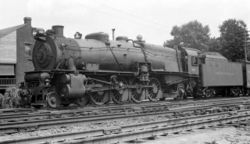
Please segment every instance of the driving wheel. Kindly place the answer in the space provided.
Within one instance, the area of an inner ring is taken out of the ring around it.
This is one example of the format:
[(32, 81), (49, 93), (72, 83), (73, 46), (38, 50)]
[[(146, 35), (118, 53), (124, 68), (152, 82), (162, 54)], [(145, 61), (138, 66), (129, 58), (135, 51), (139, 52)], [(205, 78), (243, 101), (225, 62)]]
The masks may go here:
[(115, 88), (115, 90), (113, 90), (112, 99), (114, 102), (114, 103), (119, 104), (123, 104), (123, 96), (124, 98), (127, 94), (128, 97), (128, 89), (126, 88), (127, 86), (127, 82), (123, 79), (121, 80), (120, 81), (119, 79), (118, 84)]
[(148, 97), (150, 101), (157, 101), (158, 99), (158, 93), (159, 93), (161, 89), (161, 85), (159, 81), (155, 78), (151, 78), (149, 84), (149, 86), (151, 86), (148, 90), (148, 95), (149, 93)]
[(135, 103), (140, 103), (142, 100), (143, 89), (142, 86), (138, 80), (134, 80), (132, 83), (132, 84), (134, 87), (131, 91), (131, 100)]

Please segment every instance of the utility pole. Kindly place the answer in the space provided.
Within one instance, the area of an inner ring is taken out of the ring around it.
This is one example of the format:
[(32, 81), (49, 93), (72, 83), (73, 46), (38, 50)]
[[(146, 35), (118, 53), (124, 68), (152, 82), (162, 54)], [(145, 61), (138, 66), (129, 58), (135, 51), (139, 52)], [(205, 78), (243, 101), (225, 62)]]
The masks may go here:
[(246, 31), (244, 35), (244, 50), (245, 58), (245, 62), (249, 61), (247, 59), (247, 51), (248, 41), (247, 36), (248, 38), (248, 32), (250, 31)]
[(245, 58), (245, 62), (247, 62), (247, 30), (244, 34), (244, 51), (245, 57), (244, 55)]

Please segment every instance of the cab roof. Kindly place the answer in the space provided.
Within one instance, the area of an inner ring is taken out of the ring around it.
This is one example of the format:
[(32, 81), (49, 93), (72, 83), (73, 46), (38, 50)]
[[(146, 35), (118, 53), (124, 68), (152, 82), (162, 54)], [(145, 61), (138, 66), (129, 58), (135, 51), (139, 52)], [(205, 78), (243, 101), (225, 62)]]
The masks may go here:
[(201, 51), (197, 49), (184, 47), (182, 48), (186, 50), (184, 51), (186, 51), (188, 55), (197, 56), (199, 55), (197, 54), (201, 52)]
[(220, 54), (221, 53), (215, 52), (205, 52), (202, 54), (206, 56), (206, 58), (217, 59), (223, 60), (227, 61), (227, 58)]

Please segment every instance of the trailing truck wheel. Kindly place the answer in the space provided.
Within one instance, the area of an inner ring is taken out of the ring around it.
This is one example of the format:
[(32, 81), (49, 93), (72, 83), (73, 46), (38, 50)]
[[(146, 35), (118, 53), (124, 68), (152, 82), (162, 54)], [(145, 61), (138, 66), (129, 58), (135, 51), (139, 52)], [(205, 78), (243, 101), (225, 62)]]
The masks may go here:
[(47, 102), (48, 106), (52, 108), (56, 108), (60, 107), (61, 103), (61, 99), (56, 92), (49, 92), (47, 95)]
[(175, 99), (179, 100), (183, 100), (186, 96), (184, 95), (186, 95), (185, 91), (185, 87), (184, 84), (178, 84), (177, 87), (177, 98)]
[(150, 101), (157, 101), (158, 99), (158, 93), (159, 93), (161, 89), (161, 85), (159, 81), (155, 78), (151, 78), (153, 79), (150, 79), (149, 86), (153, 87), (148, 89), (148, 95), (149, 93), (148, 97)]

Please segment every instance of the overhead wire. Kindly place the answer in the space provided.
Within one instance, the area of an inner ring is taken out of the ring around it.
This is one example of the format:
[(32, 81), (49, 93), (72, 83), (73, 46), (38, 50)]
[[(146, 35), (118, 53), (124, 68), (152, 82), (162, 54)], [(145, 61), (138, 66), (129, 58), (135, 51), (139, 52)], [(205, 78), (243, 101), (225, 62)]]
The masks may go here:
[[(89, 9), (93, 9), (94, 11), (99, 13), (102, 14), (110, 16), (112, 15), (112, 17), (116, 16), (120, 16), (117, 12), (121, 14), (123, 14), (127, 16), (129, 18), (133, 20), (131, 22), (135, 23), (139, 23), (144, 25), (148, 25), (151, 26), (146, 28), (148, 29), (155, 29), (167, 32), (167, 33), (171, 33), (164, 28), (166, 28), (165, 25), (155, 21), (156, 20), (149, 19), (145, 17), (137, 15), (131, 12), (126, 11), (109, 6), (103, 3), (102, 6), (107, 8), (109, 9), (102, 9), (98, 7), (92, 7), (88, 5), (82, 3), (80, 4), (85, 6), (85, 7)], [(109, 12), (109, 11), (106, 10), (112, 10)], [(114, 11), (115, 12), (111, 12), (112, 11)], [(122, 19), (124, 19), (123, 17)]]

